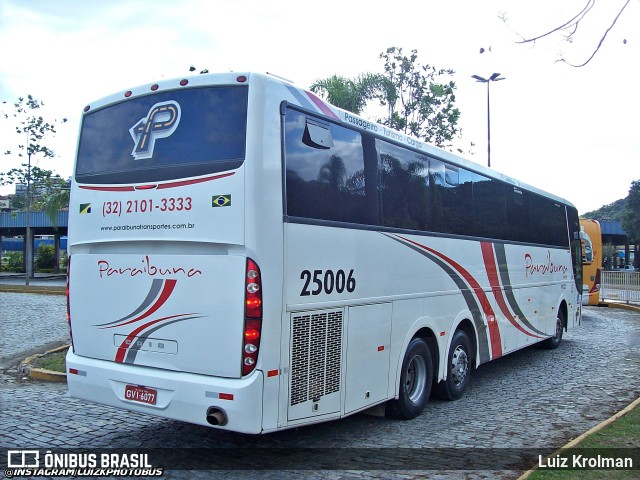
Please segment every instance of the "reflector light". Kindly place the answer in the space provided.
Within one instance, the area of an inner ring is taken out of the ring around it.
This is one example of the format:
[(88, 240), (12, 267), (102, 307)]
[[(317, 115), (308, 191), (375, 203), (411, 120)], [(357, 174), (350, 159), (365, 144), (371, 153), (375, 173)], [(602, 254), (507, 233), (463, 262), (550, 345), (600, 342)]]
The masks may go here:
[(233, 394), (225, 393), (219, 393), (219, 399), (228, 400), (232, 400), (234, 399), (234, 395)]
[(69, 370), (68, 370), (70, 374), (78, 375), (77, 374), (79, 373), (77, 369), (73, 368), (69, 368)]

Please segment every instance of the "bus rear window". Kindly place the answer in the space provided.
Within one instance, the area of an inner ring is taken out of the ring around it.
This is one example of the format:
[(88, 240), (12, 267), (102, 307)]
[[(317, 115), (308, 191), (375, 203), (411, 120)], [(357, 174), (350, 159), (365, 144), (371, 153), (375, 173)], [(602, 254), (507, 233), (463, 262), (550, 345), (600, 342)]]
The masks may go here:
[(82, 125), (75, 176), (77, 182), (93, 184), (108, 183), (114, 184), (147, 182), (198, 176), (236, 168), (242, 164), (245, 153), (247, 114), (247, 87), (243, 86), (184, 89), (139, 97), (106, 107), (86, 114)]

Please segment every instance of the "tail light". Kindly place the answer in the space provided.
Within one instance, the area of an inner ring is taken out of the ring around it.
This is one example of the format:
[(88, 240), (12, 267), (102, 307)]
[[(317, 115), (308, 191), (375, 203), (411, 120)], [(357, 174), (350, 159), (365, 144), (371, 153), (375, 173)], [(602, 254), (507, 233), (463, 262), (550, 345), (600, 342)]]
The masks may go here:
[(254, 370), (259, 351), (260, 343), (262, 320), (262, 282), (259, 268), (255, 262), (251, 259), (247, 258), (245, 278), (245, 314), (244, 329), (242, 373), (246, 375), (250, 373)]
[(70, 301), (70, 290), (69, 286), (70, 282), (71, 257), (72, 256), (68, 256), (67, 263), (67, 268), (66, 291), (66, 296), (67, 318), (69, 329), (69, 333), (71, 340), (72, 346), (73, 350), (73, 338), (71, 324)]
[(595, 292), (599, 292), (601, 287), (601, 269), (597, 268), (595, 278), (593, 290)]

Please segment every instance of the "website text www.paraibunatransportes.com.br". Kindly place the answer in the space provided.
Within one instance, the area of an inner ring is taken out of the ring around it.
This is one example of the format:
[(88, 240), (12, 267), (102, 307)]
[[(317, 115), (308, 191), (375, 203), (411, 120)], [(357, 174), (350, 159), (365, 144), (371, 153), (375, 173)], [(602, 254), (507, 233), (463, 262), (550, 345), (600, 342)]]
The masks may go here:
[(104, 226), (101, 227), (101, 231), (122, 231), (137, 231), (146, 230), (150, 231), (163, 230), (172, 230), (191, 229), (195, 228), (195, 224), (191, 223), (183, 223), (179, 224), (146, 224), (126, 225)]

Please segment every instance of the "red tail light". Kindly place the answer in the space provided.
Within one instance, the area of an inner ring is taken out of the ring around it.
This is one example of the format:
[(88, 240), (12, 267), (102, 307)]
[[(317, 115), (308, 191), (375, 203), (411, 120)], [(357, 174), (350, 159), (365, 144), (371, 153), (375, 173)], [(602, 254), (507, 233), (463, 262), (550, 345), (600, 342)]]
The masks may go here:
[(592, 292), (599, 292), (601, 287), (601, 269), (597, 268), (593, 287), (592, 288)]
[(69, 285), (70, 281), (71, 257), (70, 255), (67, 259), (67, 269), (66, 292), (66, 297), (67, 317), (69, 328), (69, 332), (72, 344), (73, 349), (73, 339), (71, 325), (70, 302), (70, 290)]
[(260, 343), (262, 319), (262, 282), (259, 268), (253, 260), (249, 258), (247, 260), (245, 278), (245, 320), (244, 324), (243, 357), (242, 369), (243, 375), (247, 375), (254, 370), (258, 355)]

